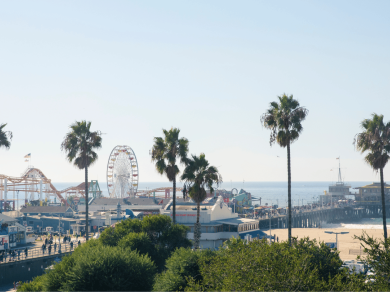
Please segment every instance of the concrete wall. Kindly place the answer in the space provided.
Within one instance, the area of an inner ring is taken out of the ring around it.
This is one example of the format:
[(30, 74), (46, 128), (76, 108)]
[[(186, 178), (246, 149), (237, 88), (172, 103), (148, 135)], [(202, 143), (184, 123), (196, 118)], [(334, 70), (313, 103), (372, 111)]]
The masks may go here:
[(31, 281), (35, 277), (43, 274), (45, 270), (48, 266), (52, 265), (55, 258), (61, 257), (70, 253), (64, 253), (59, 256), (58, 254), (54, 255), (37, 258), (30, 259), (22, 261), (18, 261), (10, 263), (4, 263), (0, 264), (0, 285), (12, 284), (13, 282), (24, 281)]

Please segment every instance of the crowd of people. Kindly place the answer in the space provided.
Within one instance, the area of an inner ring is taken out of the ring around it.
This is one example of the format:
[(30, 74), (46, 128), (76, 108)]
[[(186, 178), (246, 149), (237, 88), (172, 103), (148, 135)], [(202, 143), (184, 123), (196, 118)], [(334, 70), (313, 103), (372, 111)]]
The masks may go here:
[[(69, 244), (71, 250), (73, 250), (74, 243), (78, 243), (76, 244), (80, 246), (81, 242), (77, 235), (76, 240), (72, 240), (71, 236), (64, 236), (62, 239), (54, 240), (52, 235), (48, 235), (46, 238), (42, 239), (43, 243), (41, 247), (41, 254), (36, 248), (30, 251), (30, 258), (39, 255), (51, 255), (53, 251), (55, 254), (56, 252), (61, 253), (61, 244)], [(28, 246), (24, 248), (12, 249), (4, 250), (0, 251), (0, 263), (14, 261), (18, 260), (23, 259), (23, 252), (24, 254), (24, 259), (29, 258), (29, 251)]]

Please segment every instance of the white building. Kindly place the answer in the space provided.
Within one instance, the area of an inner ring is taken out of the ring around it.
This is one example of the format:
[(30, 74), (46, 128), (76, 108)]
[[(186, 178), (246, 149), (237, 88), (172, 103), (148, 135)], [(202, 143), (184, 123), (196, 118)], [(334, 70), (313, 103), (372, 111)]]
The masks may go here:
[[(233, 237), (240, 237), (244, 239), (246, 235), (251, 235), (252, 238), (259, 238), (268, 237), (265, 233), (259, 230), (259, 221), (251, 219), (239, 218), (237, 213), (233, 213), (231, 208), (223, 201), (223, 197), (219, 196), (217, 200), (212, 200), (208, 203), (200, 205), (201, 238), (200, 243), (201, 248), (217, 248), (222, 245), (223, 242)], [(188, 234), (188, 239), (193, 240), (194, 236), (194, 224), (196, 223), (197, 207), (195, 203), (191, 201), (192, 202), (178, 202), (176, 205), (176, 222), (189, 227), (190, 231)], [(159, 212), (172, 217), (172, 200)]]

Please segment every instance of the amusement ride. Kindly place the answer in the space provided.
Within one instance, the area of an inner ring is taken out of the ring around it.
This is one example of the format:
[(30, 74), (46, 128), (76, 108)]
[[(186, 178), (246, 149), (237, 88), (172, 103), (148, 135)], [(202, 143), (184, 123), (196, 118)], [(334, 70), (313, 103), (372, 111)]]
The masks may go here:
[(131, 147), (127, 146), (116, 146), (112, 151), (109, 157), (107, 165), (107, 186), (110, 198), (118, 198), (133, 197), (137, 194), (139, 178), (139, 172), (137, 160), (136, 156), (134, 152)]

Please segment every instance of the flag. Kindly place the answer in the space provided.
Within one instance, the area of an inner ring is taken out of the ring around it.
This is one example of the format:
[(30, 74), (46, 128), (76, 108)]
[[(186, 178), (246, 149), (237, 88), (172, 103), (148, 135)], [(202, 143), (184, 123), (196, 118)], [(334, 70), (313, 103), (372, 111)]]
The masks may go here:
[(26, 155), (25, 154), (24, 158), (30, 158), (31, 157), (31, 153), (30, 153)]
[(336, 158), (336, 159), (340, 159), (338, 158), (340, 157)]

